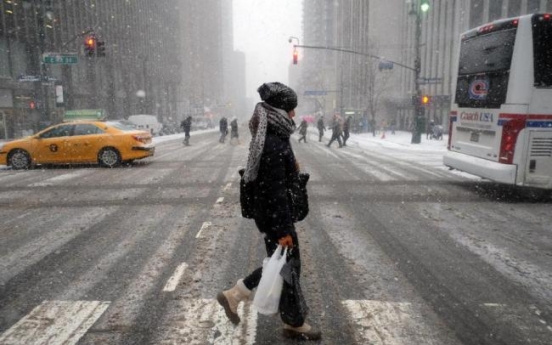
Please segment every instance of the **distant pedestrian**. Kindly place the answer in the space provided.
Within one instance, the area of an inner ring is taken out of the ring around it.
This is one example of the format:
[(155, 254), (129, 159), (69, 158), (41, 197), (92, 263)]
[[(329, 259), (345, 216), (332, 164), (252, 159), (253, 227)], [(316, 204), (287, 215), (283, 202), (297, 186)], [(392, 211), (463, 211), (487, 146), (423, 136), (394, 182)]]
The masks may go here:
[(188, 116), (186, 119), (181, 122), (181, 127), (183, 130), (185, 134), (185, 137), (183, 143), (185, 146), (189, 146), (190, 134), (191, 127), (192, 123), (192, 116)]
[(332, 130), (332, 137), (327, 145), (329, 148), (336, 139), (338, 143), (339, 145), (339, 149), (343, 147), (341, 139), (342, 129), (342, 122), (341, 117), (337, 114), (335, 114), (333, 119)]
[(304, 119), (303, 119), (299, 126), (298, 130), (299, 130), (300, 137), (298, 141), (301, 142), (301, 140), (304, 140), (305, 143), (307, 143), (306, 135), (307, 133), (307, 129), (308, 125), (306, 120)]
[(220, 120), (219, 123), (219, 128), (221, 135), (219, 141), (220, 143), (224, 143), (225, 141), (225, 137), (227, 136), (228, 130), (228, 123), (226, 117), (223, 116)]
[(326, 130), (324, 122), (324, 117), (322, 116), (318, 119), (317, 123), (317, 127), (319, 132), (319, 142), (321, 142), (324, 135), (325, 130)]
[(429, 121), (426, 127), (426, 139), (432, 139), (433, 135), (433, 129), (435, 125), (433, 120), (432, 120), (430, 121)]
[[(283, 337), (307, 340), (317, 340), (321, 338), (321, 331), (306, 322), (306, 302), (293, 291), (300, 291), (299, 278), (301, 269), (300, 248), (292, 214), (288, 188), (297, 176), (299, 169), (289, 138), (295, 129), (294, 117), (297, 104), (297, 95), (292, 89), (280, 83), (264, 83), (258, 90), (263, 101), (257, 104), (249, 124), (252, 137), (249, 149), (249, 155), (243, 179), (246, 183), (250, 183), (255, 191), (257, 200), (254, 213), (255, 224), (262, 235), (262, 240), (268, 256), (272, 256), (278, 245), (289, 248), (287, 260), (289, 265), (297, 272), (297, 290), (286, 281), (283, 282), (282, 299), (289, 302), (280, 304), (279, 311), (280, 317), (283, 322)], [(254, 289), (258, 287), (263, 271), (262, 266), (256, 269), (243, 279), (239, 279), (233, 287), (217, 293), (217, 300), (224, 309), (226, 315), (234, 325), (241, 321), (238, 311), (239, 304), (250, 297)], [(236, 264), (245, 260), (233, 258)], [(241, 252), (242, 259), (249, 254)], [(246, 236), (248, 242), (251, 240)]]
[(373, 118), (369, 121), (370, 127), (370, 128), (374, 137), (376, 136), (376, 132), (377, 128), (376, 127), (376, 123), (377, 123), (374, 117), (371, 117)]
[(236, 139), (237, 143), (240, 144), (239, 137), (238, 128), (238, 124), (236, 116), (235, 118), (234, 116), (230, 124), (231, 126), (231, 140)]
[(343, 146), (347, 146), (346, 143), (346, 142), (350, 136), (350, 126), (352, 117), (350, 116), (349, 115), (345, 121), (344, 120), (343, 127), (343, 131), (342, 135), (343, 139)]

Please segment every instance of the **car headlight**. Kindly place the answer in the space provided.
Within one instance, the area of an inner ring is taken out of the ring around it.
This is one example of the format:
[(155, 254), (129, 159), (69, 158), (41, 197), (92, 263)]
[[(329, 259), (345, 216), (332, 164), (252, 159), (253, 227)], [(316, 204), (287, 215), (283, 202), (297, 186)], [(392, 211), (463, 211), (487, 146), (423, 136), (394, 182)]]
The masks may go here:
[(2, 142), (0, 142), (0, 152), (2, 150), (6, 143)]

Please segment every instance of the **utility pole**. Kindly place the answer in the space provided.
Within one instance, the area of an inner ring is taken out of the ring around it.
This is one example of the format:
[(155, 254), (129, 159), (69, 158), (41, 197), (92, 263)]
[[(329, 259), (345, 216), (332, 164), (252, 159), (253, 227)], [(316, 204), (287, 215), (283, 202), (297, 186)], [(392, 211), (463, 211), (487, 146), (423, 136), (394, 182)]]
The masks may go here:
[(421, 143), (421, 134), (425, 127), (425, 109), (421, 103), (421, 97), (422, 95), (420, 85), (421, 61), (421, 18), (422, 12), (426, 12), (429, 8), (428, 0), (418, 0), (411, 13), (416, 16), (415, 25), (415, 79), (414, 77), (415, 87), (414, 94), (416, 95), (415, 102), (414, 128), (411, 141), (412, 144), (417, 144)]

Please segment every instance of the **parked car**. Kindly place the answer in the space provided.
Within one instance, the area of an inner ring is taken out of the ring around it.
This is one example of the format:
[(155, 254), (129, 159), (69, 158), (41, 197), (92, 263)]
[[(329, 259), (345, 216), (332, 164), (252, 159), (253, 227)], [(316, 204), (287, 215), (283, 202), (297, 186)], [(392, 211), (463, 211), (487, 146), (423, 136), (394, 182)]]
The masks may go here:
[(159, 135), (162, 129), (162, 124), (158, 121), (157, 116), (153, 115), (139, 114), (141, 115), (129, 115), (128, 120), (136, 126), (136, 128), (149, 131), (153, 136)]
[(112, 167), (122, 163), (153, 156), (155, 148), (152, 142), (152, 135), (148, 131), (138, 130), (116, 121), (74, 121), (51, 126), (32, 136), (0, 144), (0, 165), (7, 165), (15, 169), (27, 169), (34, 165), (47, 164), (97, 163), (103, 166)]

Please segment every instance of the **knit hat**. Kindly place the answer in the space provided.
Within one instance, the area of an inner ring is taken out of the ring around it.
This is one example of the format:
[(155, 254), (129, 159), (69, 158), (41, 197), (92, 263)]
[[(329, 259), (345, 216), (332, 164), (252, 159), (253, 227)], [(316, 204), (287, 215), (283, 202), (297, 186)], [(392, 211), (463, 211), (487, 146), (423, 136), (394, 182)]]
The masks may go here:
[(297, 100), (297, 95), (294, 90), (287, 86), (281, 83), (277, 82), (270, 83), (265, 83), (258, 88), (257, 90), (259, 93), (262, 100), (271, 106), (288, 112), (296, 108), (298, 103)]

